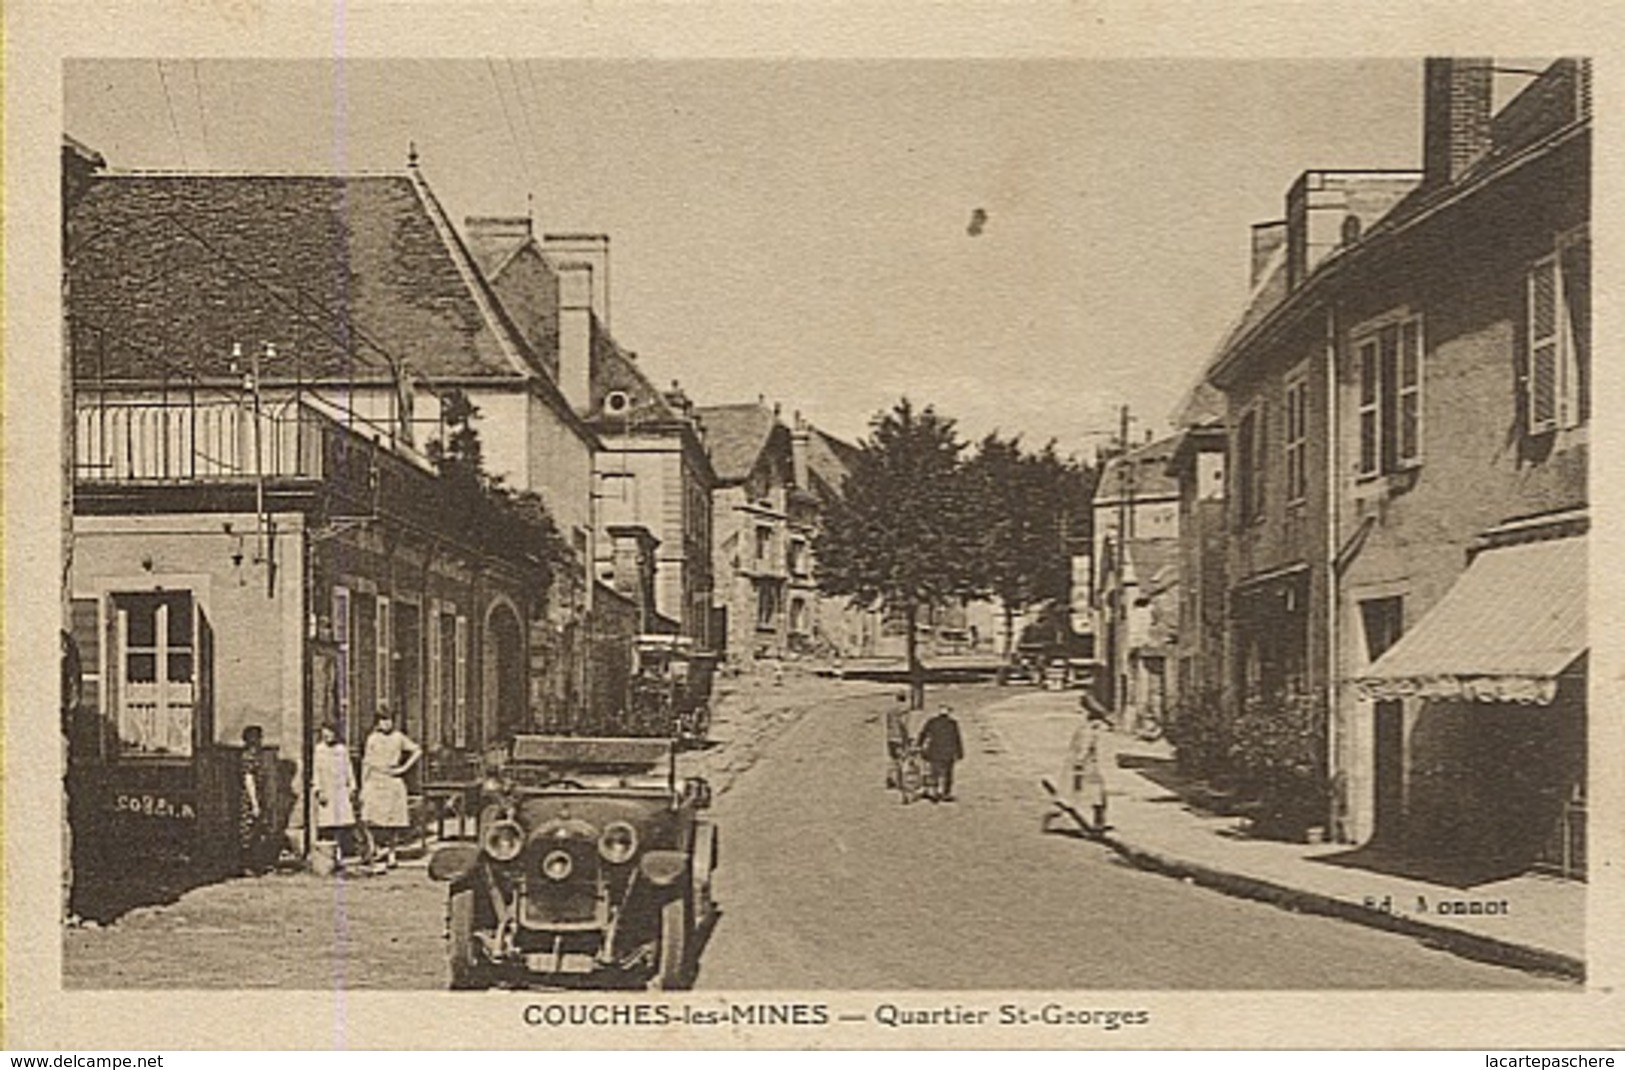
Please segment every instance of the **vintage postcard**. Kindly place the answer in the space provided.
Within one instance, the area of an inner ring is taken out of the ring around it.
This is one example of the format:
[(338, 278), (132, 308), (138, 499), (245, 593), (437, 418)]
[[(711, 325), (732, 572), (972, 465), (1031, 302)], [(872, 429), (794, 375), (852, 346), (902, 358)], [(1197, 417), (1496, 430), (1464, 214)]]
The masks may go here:
[(1622, 103), (1607, 6), (1548, 20), (1489, 4), (1444, 20), (1366, 6), (1344, 14), (1222, 5), (1178, 17), (1126, 5), (943, 7), (167, 4), (130, 9), (25, 2), (6, 21), (6, 1048), (1569, 1048), (1619, 1045), (1619, 730), (1609, 557), (1617, 374), (1607, 360), (1619, 161), (1605, 133)]

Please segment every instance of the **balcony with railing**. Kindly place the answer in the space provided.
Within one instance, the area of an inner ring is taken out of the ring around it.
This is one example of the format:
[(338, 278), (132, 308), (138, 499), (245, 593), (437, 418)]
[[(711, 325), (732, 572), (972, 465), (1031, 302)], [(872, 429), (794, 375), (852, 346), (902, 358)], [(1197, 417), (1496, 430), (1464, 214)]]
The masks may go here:
[(231, 401), (210, 402), (80, 399), (75, 411), (74, 472), (76, 482), (214, 483), (268, 480), (321, 480), (324, 475), (324, 442), (334, 429), (333, 420), (305, 403), (290, 399), (254, 406)]

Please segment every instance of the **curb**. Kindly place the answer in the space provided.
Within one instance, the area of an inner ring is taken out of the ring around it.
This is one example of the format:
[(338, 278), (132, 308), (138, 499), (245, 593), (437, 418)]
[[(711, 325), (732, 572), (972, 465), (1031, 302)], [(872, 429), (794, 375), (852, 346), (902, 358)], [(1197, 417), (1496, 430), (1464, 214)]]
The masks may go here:
[(1164, 855), (1106, 833), (1098, 839), (1136, 867), (1193, 882), (1228, 895), (1266, 902), (1296, 912), (1326, 915), (1370, 927), (1403, 934), (1462, 957), (1584, 983), (1586, 970), (1584, 960), (1552, 951), (1516, 944), (1460, 929), (1418, 921), (1412, 917), (1382, 912), (1330, 896), (1226, 871)]

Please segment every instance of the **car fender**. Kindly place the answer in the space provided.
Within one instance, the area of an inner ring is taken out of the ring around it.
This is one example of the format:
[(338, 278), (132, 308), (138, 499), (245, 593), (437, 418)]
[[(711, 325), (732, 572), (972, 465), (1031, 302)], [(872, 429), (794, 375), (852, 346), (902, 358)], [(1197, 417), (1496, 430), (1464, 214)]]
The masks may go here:
[(652, 850), (643, 855), (639, 864), (642, 875), (654, 886), (664, 888), (675, 884), (688, 868), (688, 857), (684, 852), (673, 850)]
[(454, 843), (438, 847), (429, 858), (428, 874), (431, 879), (456, 883), (466, 880), (479, 864), (481, 850), (476, 844)]
[(696, 877), (707, 876), (716, 868), (719, 862), (719, 832), (716, 826), (708, 822), (697, 822), (694, 829), (693, 856)]

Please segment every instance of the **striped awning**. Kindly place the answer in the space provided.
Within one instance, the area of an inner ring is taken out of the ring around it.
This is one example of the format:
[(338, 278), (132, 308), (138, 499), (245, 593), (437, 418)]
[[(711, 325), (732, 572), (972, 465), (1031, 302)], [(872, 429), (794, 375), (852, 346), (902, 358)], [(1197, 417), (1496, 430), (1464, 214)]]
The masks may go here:
[(1585, 537), (1572, 537), (1490, 549), (1482, 552), (1431, 611), (1355, 681), (1364, 696), (1375, 699), (1417, 697), (1547, 705), (1556, 693), (1556, 678), (1586, 651), (1587, 558)]

